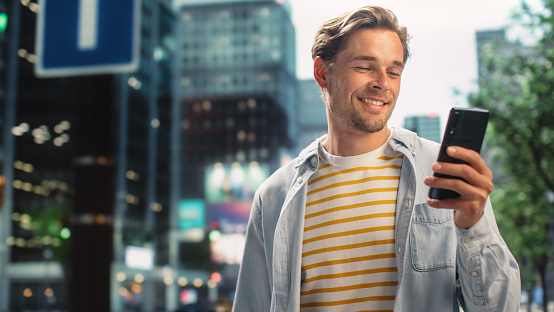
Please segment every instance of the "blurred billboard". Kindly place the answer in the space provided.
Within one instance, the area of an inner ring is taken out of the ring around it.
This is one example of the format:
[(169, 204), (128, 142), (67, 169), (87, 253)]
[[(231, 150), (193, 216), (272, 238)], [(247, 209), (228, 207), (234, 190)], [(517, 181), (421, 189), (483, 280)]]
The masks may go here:
[(240, 264), (244, 248), (246, 228), (250, 213), (251, 207), (251, 201), (240, 201), (242, 202), (214, 203), (208, 205), (209, 217), (209, 222), (211, 226), (210, 240), (211, 242), (212, 260), (217, 263), (236, 264)]
[(230, 202), (239, 201), (248, 201), (252, 200), (255, 192), (259, 186), (269, 175), (269, 167), (255, 162), (245, 165), (236, 162), (229, 166), (218, 163), (206, 169), (205, 190), (206, 201), (210, 203)]
[(178, 207), (178, 223), (182, 241), (192, 241), (196, 242), (200, 241), (204, 238), (206, 207), (205, 202), (200, 199), (192, 199), (188, 200), (180, 200)]

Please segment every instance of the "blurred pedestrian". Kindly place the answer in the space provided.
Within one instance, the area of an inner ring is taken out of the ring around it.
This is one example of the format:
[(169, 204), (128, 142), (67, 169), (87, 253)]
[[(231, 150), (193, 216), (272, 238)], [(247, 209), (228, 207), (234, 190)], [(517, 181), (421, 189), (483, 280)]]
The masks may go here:
[[(296, 159), (273, 174), (257, 191), (250, 216), (243, 259), (238, 280), (234, 311), (427, 311), (459, 311), (459, 305), (466, 311), (517, 311), (519, 307), (520, 285), (518, 266), (499, 233), (488, 195), (493, 190), (492, 173), (478, 153), (459, 147), (448, 149), (448, 155), (468, 162), (464, 164), (435, 163), (440, 146), (404, 129), (387, 127), (399, 93), (401, 77), (409, 55), (407, 29), (401, 26), (391, 11), (375, 6), (367, 6), (328, 21), (318, 31), (312, 51), (314, 62), (314, 77), (321, 88), (328, 119), (328, 134), (304, 149)], [(458, 199), (430, 200), (427, 196), (430, 187), (450, 189), (462, 194)], [(440, 63), (429, 68), (439, 80), (449, 65)], [(429, 81), (428, 98), (413, 99), (413, 105), (433, 99), (433, 81)], [(461, 177), (466, 181), (431, 177), (434, 172)]]

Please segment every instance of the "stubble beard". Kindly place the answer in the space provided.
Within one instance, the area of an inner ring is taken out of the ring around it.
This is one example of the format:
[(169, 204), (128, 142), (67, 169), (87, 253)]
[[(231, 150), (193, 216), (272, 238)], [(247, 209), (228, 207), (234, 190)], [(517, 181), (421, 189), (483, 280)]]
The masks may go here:
[(376, 133), (382, 131), (388, 122), (385, 120), (366, 120), (358, 118), (351, 118), (350, 121), (350, 128), (359, 133), (366, 134)]
[[(344, 98), (340, 98), (332, 97), (329, 93), (327, 98), (328, 102), (327, 105), (330, 113), (334, 118), (339, 120), (349, 128), (360, 134), (368, 134), (380, 132), (384, 129), (392, 112), (393, 111), (387, 111), (385, 116), (379, 114), (375, 114), (369, 118), (365, 117), (358, 109), (354, 103), (351, 103), (351, 99), (346, 97)], [(334, 90), (333, 94), (341, 93)], [(337, 88), (341, 88), (340, 83)], [(388, 106), (392, 104), (384, 104)], [(381, 95), (376, 97), (382, 97)], [(358, 99), (354, 99), (355, 102)]]

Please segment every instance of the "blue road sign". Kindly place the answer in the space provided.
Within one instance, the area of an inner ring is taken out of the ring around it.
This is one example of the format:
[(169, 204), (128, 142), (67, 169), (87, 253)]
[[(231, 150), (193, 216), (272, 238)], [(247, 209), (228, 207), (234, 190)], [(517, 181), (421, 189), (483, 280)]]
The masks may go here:
[(37, 26), (36, 47), (37, 60), (35, 64), (35, 74), (39, 77), (52, 77), (129, 72), (135, 71), (138, 67), (139, 52), (140, 12), (140, 0), (40, 0)]

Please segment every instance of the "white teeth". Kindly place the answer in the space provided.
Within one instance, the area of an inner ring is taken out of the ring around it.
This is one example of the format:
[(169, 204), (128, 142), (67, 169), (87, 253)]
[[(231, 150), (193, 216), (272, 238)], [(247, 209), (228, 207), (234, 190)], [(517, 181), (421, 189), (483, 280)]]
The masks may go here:
[(384, 102), (372, 100), (370, 99), (359, 99), (362, 101), (366, 103), (373, 104), (373, 105), (377, 105), (381, 106), (384, 105)]

